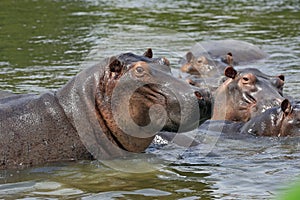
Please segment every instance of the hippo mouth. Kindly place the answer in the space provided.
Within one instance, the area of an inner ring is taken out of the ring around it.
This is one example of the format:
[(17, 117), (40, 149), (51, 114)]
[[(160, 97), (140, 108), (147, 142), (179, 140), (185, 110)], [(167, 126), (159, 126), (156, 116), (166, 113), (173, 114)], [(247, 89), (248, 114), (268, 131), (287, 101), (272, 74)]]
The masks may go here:
[[(166, 110), (166, 116), (163, 115), (163, 111), (159, 118), (162, 117), (160, 118), (166, 117), (165, 122), (163, 126), (161, 131), (175, 131), (175, 132), (179, 129), (180, 119), (180, 107), (178, 102), (173, 102), (173, 98), (177, 99), (171, 95), (166, 95), (170, 93), (171, 92), (162, 92), (162, 90), (169, 90), (166, 88), (159, 88), (155, 87), (155, 84), (148, 84), (139, 89), (139, 93), (145, 98), (145, 100), (150, 102), (148, 109), (153, 105), (157, 104), (162, 106), (162, 110), (163, 108), (165, 112)], [(143, 125), (146, 125), (151, 122), (149, 121)], [(160, 120), (157, 118), (158, 123)], [(144, 112), (149, 112), (149, 110), (148, 110)], [(161, 120), (161, 122), (163, 121), (165, 120)]]
[(257, 101), (256, 100), (253, 96), (247, 93), (243, 93), (243, 95), (242, 93), (243, 101), (247, 103), (248, 104), (256, 104)]

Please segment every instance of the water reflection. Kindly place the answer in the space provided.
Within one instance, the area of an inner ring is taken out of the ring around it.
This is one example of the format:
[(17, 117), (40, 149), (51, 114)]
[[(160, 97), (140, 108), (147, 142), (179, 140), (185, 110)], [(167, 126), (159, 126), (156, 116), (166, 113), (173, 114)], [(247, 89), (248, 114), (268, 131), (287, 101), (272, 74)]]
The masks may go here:
[[(210, 190), (208, 185), (200, 180), (207, 175), (197, 169), (186, 166), (178, 170), (175, 168), (166, 168), (162, 170), (149, 173), (124, 173), (110, 169), (98, 163), (65, 163), (59, 167), (59, 163), (54, 166), (35, 168), (21, 172), (24, 176), (18, 177), (20, 182), (12, 183), (8, 183), (0, 185), (0, 197), (21, 198), (24, 196), (41, 196), (51, 198), (61, 198), (70, 196), (77, 197), (83, 197), (87, 199), (95, 199), (104, 198), (111, 199), (119, 197), (124, 197), (136, 199), (143, 197), (156, 197), (165, 196), (168, 198), (175, 199), (188, 196), (202, 197), (205, 199), (209, 197)], [(13, 181), (15, 174), (11, 174), (7, 181)], [(26, 173), (28, 178), (23, 178)]]

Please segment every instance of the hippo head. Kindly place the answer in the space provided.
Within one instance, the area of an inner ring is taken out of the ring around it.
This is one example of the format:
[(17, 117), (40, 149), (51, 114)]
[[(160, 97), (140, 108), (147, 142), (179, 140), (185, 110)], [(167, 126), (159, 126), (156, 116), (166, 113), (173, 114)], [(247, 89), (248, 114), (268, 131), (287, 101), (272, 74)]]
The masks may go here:
[(281, 106), (274, 107), (259, 115), (258, 115), (250, 120), (242, 127), (241, 132), (261, 136), (278, 136), (276, 137), (283, 136), (300, 136), (300, 102), (295, 102), (291, 103), (288, 99), (282, 101)]
[(199, 105), (205, 107), (205, 101), (201, 91), (197, 91), (183, 81), (175, 78), (171, 74), (166, 71), (166, 67), (161, 65), (156, 59), (149, 58), (144, 56), (140, 57), (130, 53), (126, 53), (109, 59), (108, 63), (105, 68), (105, 74), (101, 77), (96, 93), (96, 107), (98, 115), (98, 119), (102, 129), (106, 136), (111, 142), (124, 150), (131, 152), (140, 152), (147, 148), (158, 131), (163, 131), (182, 132), (191, 130), (197, 127), (201, 118), (201, 108), (199, 111)]
[(161, 70), (159, 66), (141, 61), (135, 62), (127, 65), (117, 58), (113, 57), (109, 63), (107, 73), (100, 82), (96, 97), (96, 103), (100, 117), (100, 123), (106, 131), (104, 132), (111, 141), (123, 149), (132, 152), (141, 152), (150, 144), (155, 134), (160, 130), (169, 131), (187, 131), (197, 127), (197, 123), (199, 123), (199, 112), (194, 112), (194, 108), (199, 111), (197, 93), (191, 89), (191, 87)]
[(220, 69), (224, 69), (227, 65), (232, 65), (233, 63), (233, 58), (231, 53), (226, 54), (226, 58), (222, 58), (221, 61), (213, 60), (208, 58), (207, 56), (201, 55), (197, 57), (191, 52), (189, 51), (186, 55), (186, 63), (182, 65), (181, 70), (183, 72), (202, 77), (210, 77), (215, 75), (219, 75), (221, 73), (217, 70), (220, 68)]
[(284, 81), (284, 77), (283, 75), (271, 77), (264, 74), (258, 70), (253, 68), (244, 69), (238, 73), (233, 67), (230, 66), (225, 69), (225, 75), (228, 79), (215, 91), (214, 107), (212, 119), (217, 120), (244, 121), (248, 121), (252, 117), (263, 112), (268, 109), (272, 107), (280, 105), (280, 104), (284, 98), (282, 96), (282, 88)]

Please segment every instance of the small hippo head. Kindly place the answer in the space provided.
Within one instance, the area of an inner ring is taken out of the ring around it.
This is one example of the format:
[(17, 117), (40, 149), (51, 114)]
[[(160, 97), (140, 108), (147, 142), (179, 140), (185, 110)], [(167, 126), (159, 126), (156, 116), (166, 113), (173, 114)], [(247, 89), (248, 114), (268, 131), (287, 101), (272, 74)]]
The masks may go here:
[(256, 69), (250, 68), (238, 72), (232, 67), (230, 66), (225, 69), (225, 75), (228, 79), (215, 91), (214, 107), (212, 119), (218, 120), (242, 121), (246, 122), (252, 117), (263, 112), (268, 109), (272, 107), (280, 105), (280, 104), (284, 98), (282, 96), (282, 88), (284, 80), (283, 76), (274, 77), (268, 76)]
[(116, 57), (111, 57), (106, 67), (104, 76), (101, 78), (96, 94), (96, 105), (99, 115), (99, 122), (105, 134), (110, 141), (124, 150), (131, 152), (140, 152), (147, 148), (158, 131), (166, 131), (181, 132), (190, 130), (197, 127), (201, 118), (201, 112), (198, 105), (205, 106), (205, 99), (201, 92), (194, 89), (188, 84), (181, 80), (174, 78), (171, 74), (167, 72), (165, 67), (155, 60), (149, 60), (150, 58), (143, 56), (141, 58), (132, 53), (127, 53)]
[(287, 99), (282, 101), (281, 105), (267, 110), (267, 111), (255, 117), (250, 120), (242, 127), (241, 132), (261, 136), (300, 136), (300, 102), (296, 102), (292, 103)]
[(280, 131), (279, 136), (293, 135), (294, 136), (300, 136), (300, 102), (296, 102), (292, 104), (288, 101), (290, 100), (285, 99), (282, 103), (281, 106), (281, 110), (283, 114), (283, 118), (282, 125)]
[(209, 59), (207, 56), (201, 55), (197, 57), (191, 52), (189, 51), (186, 55), (186, 63), (182, 65), (181, 70), (183, 72), (202, 77), (209, 77), (213, 76), (218, 75), (222, 72), (227, 65), (232, 65), (233, 63), (233, 58), (231, 53), (226, 54), (226, 58), (222, 58), (221, 61)]

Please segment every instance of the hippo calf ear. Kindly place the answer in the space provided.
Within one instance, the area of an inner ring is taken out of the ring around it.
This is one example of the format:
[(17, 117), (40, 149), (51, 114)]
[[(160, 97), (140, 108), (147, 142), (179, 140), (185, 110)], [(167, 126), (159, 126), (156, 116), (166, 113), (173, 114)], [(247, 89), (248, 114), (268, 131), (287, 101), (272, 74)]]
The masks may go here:
[(142, 55), (149, 58), (151, 58), (153, 57), (153, 53), (151, 48), (146, 49), (148, 50)]
[(187, 62), (191, 62), (195, 57), (192, 52), (188, 51), (190, 52), (187, 52), (186, 56)]
[(115, 72), (117, 73), (121, 72), (123, 68), (123, 64), (115, 57), (114, 56), (110, 58), (109, 63), (109, 67), (111, 72)]
[(288, 99), (286, 99), (282, 101), (281, 106), (281, 110), (285, 113), (283, 114), (287, 115), (291, 112), (292, 108), (291, 104)]
[(231, 66), (227, 66), (229, 67), (226, 67), (224, 72), (225, 76), (233, 79), (236, 77), (237, 73), (237, 71)]

